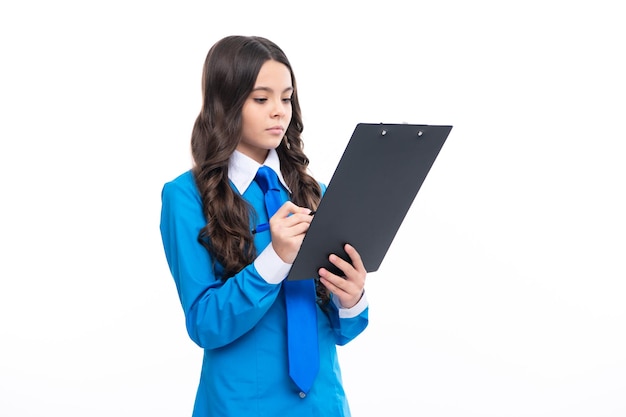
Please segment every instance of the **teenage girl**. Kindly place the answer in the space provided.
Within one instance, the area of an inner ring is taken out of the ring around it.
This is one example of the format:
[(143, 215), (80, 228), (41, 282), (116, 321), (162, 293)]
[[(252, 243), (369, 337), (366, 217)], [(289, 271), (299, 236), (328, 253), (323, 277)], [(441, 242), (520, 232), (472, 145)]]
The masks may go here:
[[(219, 40), (209, 51), (204, 65), (202, 80), (203, 104), (192, 131), (191, 145), (193, 167), (163, 186), (160, 229), (166, 256), (184, 312), (188, 334), (205, 351), (193, 416), (268, 417), (351, 416), (343, 385), (335, 346), (346, 344), (360, 334), (368, 325), (368, 306), (364, 291), (366, 272), (356, 249), (346, 244), (351, 263), (331, 254), (328, 260), (344, 273), (340, 277), (321, 267), (314, 279), (313, 303), (316, 311), (319, 366), (311, 386), (304, 390), (290, 378), (287, 344), (286, 278), (324, 191), (325, 187), (310, 176), (301, 138), (303, 127), (295, 77), (287, 57), (276, 44), (262, 37), (230, 36)], [(257, 171), (263, 164), (277, 173), (282, 195), (288, 199), (273, 216), (268, 216), (263, 191), (255, 180)], [(269, 223), (267, 230), (258, 226)]]

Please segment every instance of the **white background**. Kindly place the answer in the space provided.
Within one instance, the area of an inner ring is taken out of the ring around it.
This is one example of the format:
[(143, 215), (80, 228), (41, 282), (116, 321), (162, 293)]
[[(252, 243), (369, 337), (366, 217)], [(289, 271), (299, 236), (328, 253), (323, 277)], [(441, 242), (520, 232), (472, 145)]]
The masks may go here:
[(201, 351), (187, 337), (182, 313), (163, 253), (158, 227), (162, 184), (190, 167), (189, 137), (200, 104), (200, 76), (205, 55), (212, 43), (229, 34), (262, 35), (277, 42), (291, 59), (298, 81), (304, 115), (306, 151), (317, 179), (328, 181), (357, 122), (402, 122), (455, 126), (378, 272), (369, 275), (370, 324), (365, 333), (340, 351), (346, 386), (354, 416), (626, 416), (626, 231), (624, 119), (626, 113), (625, 14), (619, 1), (462, 1), (396, 2), (383, 2), (205, 1), (54, 1), (3, 2), (0, 8), (0, 174), (2, 203), (0, 210), (0, 416), (189, 416), (200, 369)]

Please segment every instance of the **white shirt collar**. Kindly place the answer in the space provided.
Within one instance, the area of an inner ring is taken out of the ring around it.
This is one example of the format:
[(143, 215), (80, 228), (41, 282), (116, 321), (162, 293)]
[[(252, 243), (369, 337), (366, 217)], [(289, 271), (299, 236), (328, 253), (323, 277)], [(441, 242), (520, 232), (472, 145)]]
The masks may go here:
[[(239, 192), (243, 194), (254, 180), (257, 172), (261, 164), (249, 157), (236, 150), (230, 157), (229, 161), (228, 176)], [(289, 190), (280, 170), (280, 161), (277, 153), (275, 149), (271, 149), (263, 165), (268, 166), (276, 172), (281, 183)]]

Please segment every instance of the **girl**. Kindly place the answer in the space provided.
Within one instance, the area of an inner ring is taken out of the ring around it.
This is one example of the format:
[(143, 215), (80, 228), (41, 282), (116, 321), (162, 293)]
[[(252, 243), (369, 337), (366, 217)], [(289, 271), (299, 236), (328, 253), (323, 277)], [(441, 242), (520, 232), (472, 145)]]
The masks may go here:
[[(315, 342), (307, 342), (302, 350), (313, 348), (318, 352), (306, 365), (314, 365), (311, 384), (304, 387), (290, 376), (291, 366), (288, 351), (288, 313), (293, 327), (304, 327), (310, 320), (290, 312), (287, 307), (292, 296), (287, 290), (292, 282), (285, 280), (325, 189), (308, 174), (308, 158), (304, 155), (301, 135), (303, 128), (295, 78), (287, 57), (275, 43), (260, 37), (229, 36), (217, 42), (207, 54), (202, 76), (203, 104), (192, 131), (191, 148), (194, 163), (192, 169), (165, 184), (162, 191), (161, 233), (166, 256), (182, 305), (190, 338), (205, 350), (193, 416), (271, 417), (350, 416), (337, 359), (336, 345), (344, 345), (362, 332), (368, 324), (368, 306), (364, 291), (366, 273), (357, 250), (347, 244), (345, 250), (351, 259), (349, 263), (332, 254), (329, 260), (342, 271), (344, 276), (337, 276), (322, 267), (314, 280), (304, 280), (312, 286), (311, 301)], [(254, 178), (261, 165), (271, 168), (280, 181), (279, 192), (286, 201), (273, 216), (266, 206), (263, 186)]]

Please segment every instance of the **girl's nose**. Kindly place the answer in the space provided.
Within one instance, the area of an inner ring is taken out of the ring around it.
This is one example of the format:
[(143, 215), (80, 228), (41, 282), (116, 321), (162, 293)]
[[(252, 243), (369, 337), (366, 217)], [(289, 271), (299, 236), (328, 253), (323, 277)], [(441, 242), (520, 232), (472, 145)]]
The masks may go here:
[(279, 116), (283, 116), (285, 113), (284, 104), (281, 97), (278, 99), (273, 101), (272, 116), (274, 117)]

